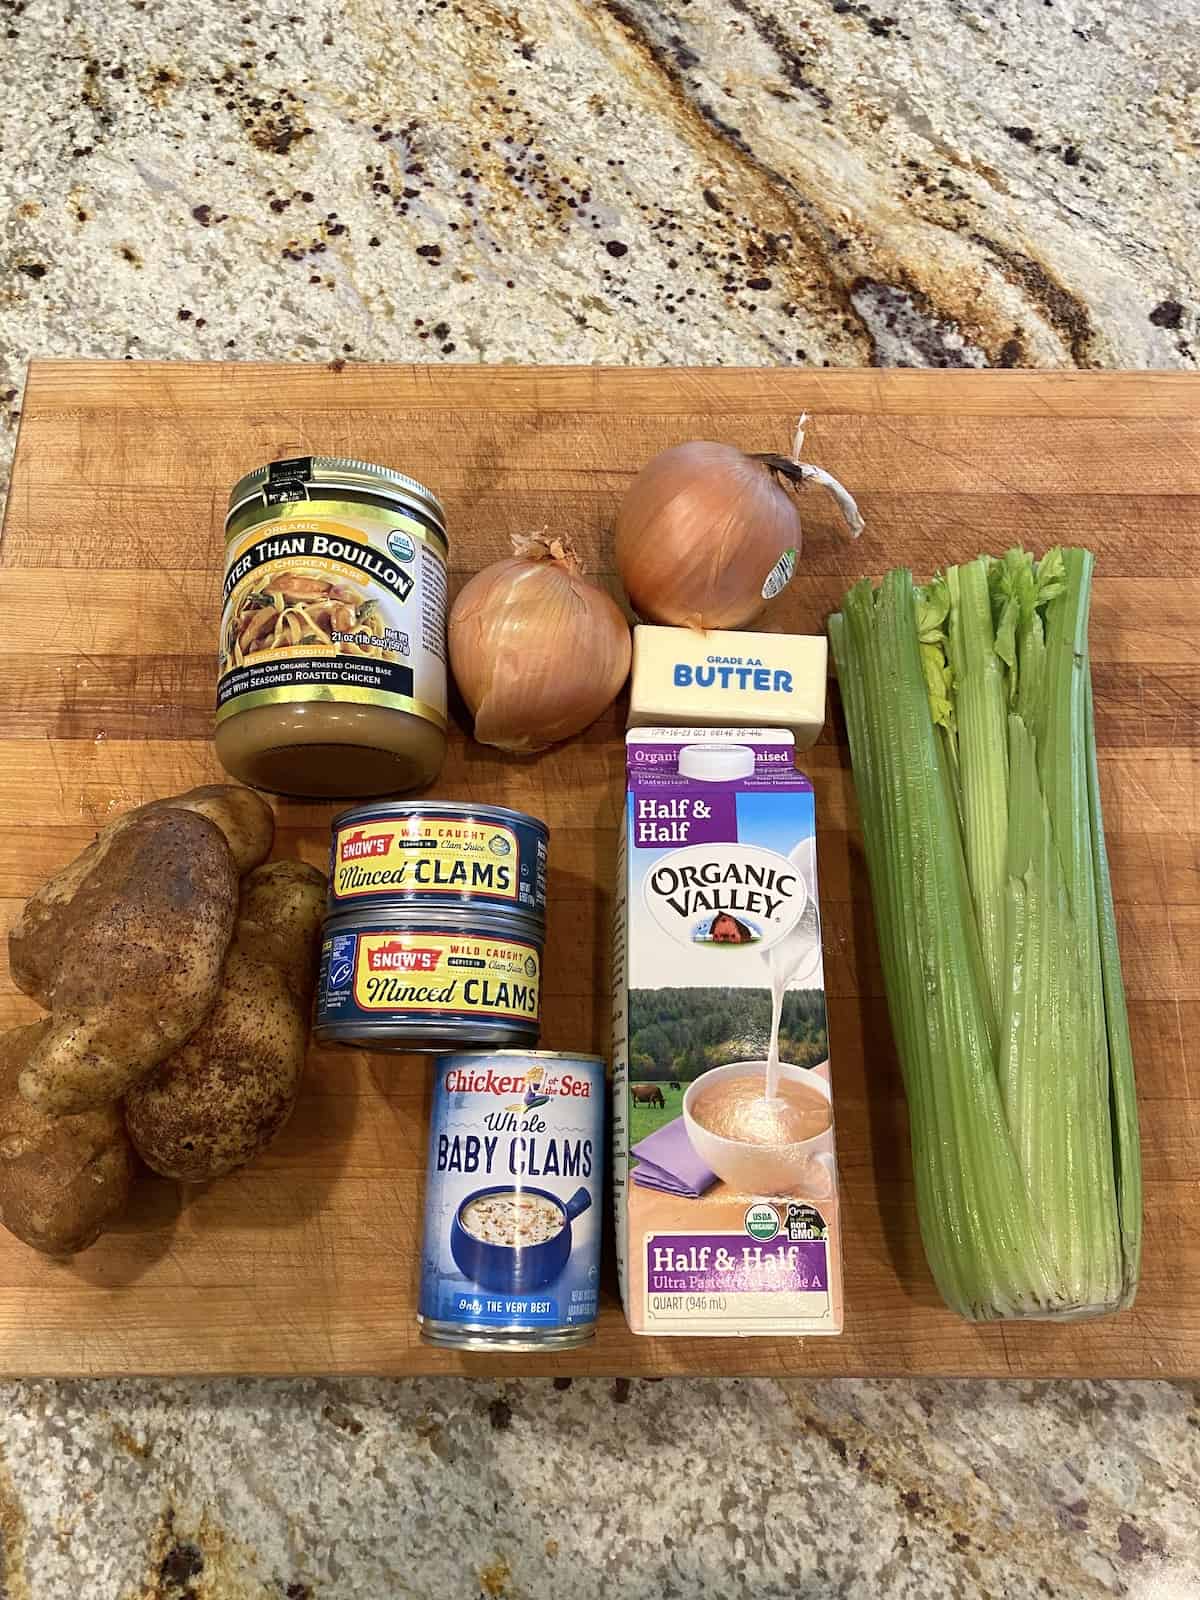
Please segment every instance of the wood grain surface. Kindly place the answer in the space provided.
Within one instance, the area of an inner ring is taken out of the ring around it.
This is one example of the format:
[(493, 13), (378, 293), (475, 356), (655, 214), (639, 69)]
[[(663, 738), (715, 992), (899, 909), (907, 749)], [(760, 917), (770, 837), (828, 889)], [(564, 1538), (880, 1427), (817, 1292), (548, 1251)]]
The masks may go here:
[[(222, 777), (210, 740), (224, 499), (243, 471), (277, 456), (346, 453), (398, 467), (433, 485), (448, 505), (455, 583), (507, 550), (510, 534), (544, 526), (572, 533), (612, 586), (610, 530), (619, 496), (643, 460), (673, 441), (712, 436), (761, 450), (785, 448), (800, 410), (811, 412), (807, 452), (858, 494), (868, 533), (850, 545), (823, 495), (807, 495), (801, 573), (763, 620), (770, 629), (817, 631), (851, 580), (904, 561), (920, 572), (1011, 543), (1085, 542), (1098, 553), (1093, 640), (1102, 782), (1139, 1075), (1146, 1185), (1146, 1250), (1141, 1293), (1131, 1313), (1080, 1325), (967, 1326), (942, 1308), (922, 1259), (913, 1201), (905, 1111), (886, 1016), (849, 765), (834, 691), (826, 733), (803, 762), (815, 782), (838, 1145), (846, 1200), (846, 1335), (834, 1340), (651, 1340), (628, 1335), (610, 1279), (597, 1342), (571, 1354), (474, 1358), (421, 1346), (414, 1317), (429, 1087), (423, 1059), (312, 1051), (302, 1104), (276, 1147), (242, 1173), (199, 1190), (146, 1178), (128, 1221), (68, 1265), (37, 1257), (0, 1229), (0, 1371), (11, 1374), (383, 1372), (1112, 1375), (1200, 1377), (1200, 821), (1197, 778), (1200, 519), (1200, 380), (1176, 374), (414, 368), (35, 363), (29, 378), (0, 564), (0, 924), (7, 930), (25, 897), (122, 808)], [(547, 818), (552, 832), (543, 1045), (608, 1053), (610, 890), (622, 787), (622, 705), (580, 739), (524, 762), (472, 744), (459, 719), (436, 795), (520, 807)], [(330, 805), (278, 802), (278, 853), (325, 864)], [(31, 1019), (38, 1008), (0, 979), (0, 1025)]]

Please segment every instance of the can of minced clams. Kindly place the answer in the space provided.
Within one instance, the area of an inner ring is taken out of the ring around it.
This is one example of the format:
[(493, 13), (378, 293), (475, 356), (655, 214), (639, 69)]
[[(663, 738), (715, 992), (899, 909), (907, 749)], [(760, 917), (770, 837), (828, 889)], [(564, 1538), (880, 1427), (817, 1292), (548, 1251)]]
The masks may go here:
[(543, 821), (506, 808), (425, 801), (360, 805), (338, 815), (332, 827), (329, 905), (323, 933), (313, 1036), (321, 1043), (395, 1052), (446, 1050), (465, 1045), (534, 1046), (539, 1037), (541, 970), (545, 933), (547, 829)]
[(365, 912), (326, 918), (323, 932), (313, 1036), (320, 1043), (378, 1051), (407, 1052), (447, 1050), (465, 1044), (536, 1044), (540, 1027), (540, 991), (543, 936), (532, 924), (521, 925), (490, 915), (450, 911), (415, 913), (410, 908), (391, 904)]
[(545, 920), (548, 829), (542, 820), (505, 807), (432, 801), (361, 804), (342, 813), (333, 820), (329, 877), (331, 913), (387, 902), (427, 907), (519, 913), (542, 926)]
[(602, 1057), (562, 1052), (499, 1050), (452, 1053), (436, 1059), (428, 1159), (418, 1321), (425, 1341), (455, 1348), (519, 1350), (561, 1349), (586, 1342), (594, 1335), (598, 1302), (605, 1126), (605, 1065)]

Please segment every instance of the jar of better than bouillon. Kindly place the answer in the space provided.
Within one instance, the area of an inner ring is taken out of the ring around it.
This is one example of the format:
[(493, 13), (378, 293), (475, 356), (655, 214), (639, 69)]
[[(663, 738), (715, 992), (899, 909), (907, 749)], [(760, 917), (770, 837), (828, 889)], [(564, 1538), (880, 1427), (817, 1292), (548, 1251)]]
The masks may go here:
[(241, 479), (229, 496), (215, 739), (219, 759), (233, 777), (267, 791), (303, 797), (366, 796), (401, 792), (430, 783), (441, 767), (446, 744), (446, 566), (448, 546), (443, 509), (431, 491), (400, 472), (347, 458), (303, 457), (262, 466)]

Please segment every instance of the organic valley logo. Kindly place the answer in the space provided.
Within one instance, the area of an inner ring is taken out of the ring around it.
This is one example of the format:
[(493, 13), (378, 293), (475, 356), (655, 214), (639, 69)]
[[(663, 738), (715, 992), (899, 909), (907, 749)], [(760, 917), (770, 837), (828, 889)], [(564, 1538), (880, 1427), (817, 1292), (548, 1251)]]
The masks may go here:
[(788, 858), (755, 846), (727, 843), (687, 847), (663, 857), (649, 869), (644, 882), (644, 899), (656, 923), (679, 944), (752, 945), (762, 952), (783, 938), (803, 914), (808, 897), (805, 882)]

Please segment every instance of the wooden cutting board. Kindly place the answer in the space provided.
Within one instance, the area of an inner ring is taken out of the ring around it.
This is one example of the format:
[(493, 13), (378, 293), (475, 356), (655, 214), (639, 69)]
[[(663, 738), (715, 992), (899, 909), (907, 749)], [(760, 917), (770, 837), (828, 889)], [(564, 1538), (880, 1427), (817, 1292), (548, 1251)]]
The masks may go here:
[[(857, 493), (869, 531), (851, 546), (819, 492), (805, 496), (806, 546), (798, 578), (769, 611), (769, 628), (817, 631), (851, 579), (904, 561), (920, 572), (1012, 543), (1086, 542), (1099, 556), (1092, 637), (1102, 781), (1139, 1075), (1146, 1185), (1146, 1252), (1141, 1296), (1130, 1314), (1075, 1326), (969, 1327), (942, 1308), (923, 1262), (913, 1202), (905, 1114), (883, 999), (844, 733), (836, 713), (805, 765), (815, 780), (838, 1142), (846, 1197), (846, 1334), (838, 1340), (682, 1341), (631, 1338), (610, 1289), (596, 1343), (569, 1355), (474, 1358), (422, 1347), (414, 1318), (428, 1088), (423, 1060), (313, 1051), (303, 1101), (278, 1145), (246, 1171), (201, 1190), (145, 1179), (128, 1222), (68, 1265), (37, 1257), (0, 1229), (0, 1371), (11, 1374), (382, 1372), (1108, 1375), (1200, 1377), (1200, 872), (1197, 768), (1200, 523), (1200, 380), (1181, 375), (476, 368), (199, 366), (37, 362), (29, 377), (0, 568), (0, 901), (7, 928), (25, 898), (120, 809), (222, 777), (210, 742), (223, 510), (229, 486), (247, 469), (281, 455), (346, 454), (394, 465), (431, 484), (447, 502), (456, 582), (508, 550), (509, 535), (545, 526), (575, 534), (598, 571), (611, 575), (610, 530), (619, 496), (642, 461), (671, 442), (713, 436), (756, 449), (784, 449), (800, 410), (812, 413), (807, 452)], [(552, 870), (543, 1044), (607, 1052), (609, 892), (622, 787), (621, 707), (581, 738), (525, 762), (476, 746), (457, 728), (436, 794), (527, 809), (549, 820)], [(330, 805), (278, 803), (278, 852), (325, 864)], [(29, 1020), (37, 1008), (3, 979), (0, 1024)]]

